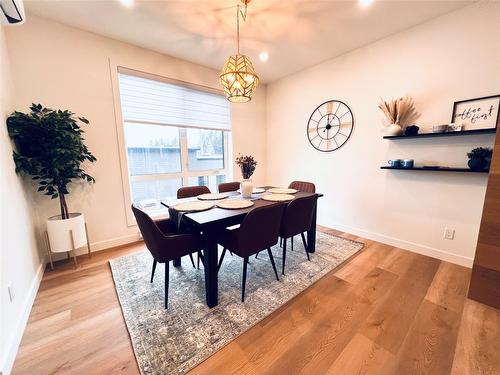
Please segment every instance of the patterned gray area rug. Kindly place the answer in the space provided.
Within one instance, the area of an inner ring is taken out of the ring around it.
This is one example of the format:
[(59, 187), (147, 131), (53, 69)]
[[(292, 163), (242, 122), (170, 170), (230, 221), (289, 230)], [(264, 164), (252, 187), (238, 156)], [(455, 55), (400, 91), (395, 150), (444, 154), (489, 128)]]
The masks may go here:
[(318, 233), (316, 251), (308, 261), (299, 235), (295, 238), (294, 251), (287, 250), (286, 276), (281, 276), (282, 250), (278, 245), (271, 249), (280, 275), (280, 281), (276, 281), (267, 252), (261, 252), (258, 259), (252, 257), (248, 269), (245, 302), (241, 303), (242, 258), (227, 253), (219, 273), (219, 305), (212, 309), (207, 308), (205, 301), (203, 269), (194, 269), (188, 257), (183, 258), (181, 268), (170, 267), (169, 310), (164, 310), (164, 265), (158, 265), (153, 283), (149, 283), (153, 259), (149, 252), (145, 251), (110, 260), (113, 277), (140, 371), (143, 375), (156, 374), (180, 374), (185, 373), (241, 334), (363, 248), (363, 244), (327, 234)]

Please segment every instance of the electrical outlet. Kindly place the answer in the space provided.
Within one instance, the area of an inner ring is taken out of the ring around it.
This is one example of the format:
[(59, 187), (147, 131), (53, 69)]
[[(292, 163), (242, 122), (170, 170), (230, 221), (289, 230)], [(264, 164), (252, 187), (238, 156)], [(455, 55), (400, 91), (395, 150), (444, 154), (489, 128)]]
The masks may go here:
[(451, 228), (445, 228), (444, 234), (444, 238), (449, 240), (453, 240), (454, 238), (455, 230)]
[(9, 297), (11, 303), (14, 302), (15, 297), (14, 290), (12, 283), (9, 283), (7, 286)]

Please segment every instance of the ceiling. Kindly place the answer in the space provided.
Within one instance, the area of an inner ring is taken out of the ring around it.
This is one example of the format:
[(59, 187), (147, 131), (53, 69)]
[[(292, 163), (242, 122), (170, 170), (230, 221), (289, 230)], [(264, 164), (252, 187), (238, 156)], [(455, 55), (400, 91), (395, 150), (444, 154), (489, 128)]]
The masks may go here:
[[(266, 83), (273, 81), (410, 27), (470, 4), (475, 1), (389, 1), (375, 0), (371, 5), (363, 7), (358, 1), (272, 0), (254, 0), (249, 4), (247, 22), (241, 24), (241, 52), (251, 58), (262, 81)], [(236, 0), (223, 0), (135, 1), (132, 7), (126, 7), (117, 0), (83, 1), (25, 1), (27, 16), (34, 14), (82, 29), (217, 69), (221, 68), (227, 56), (234, 53), (236, 48)], [(269, 52), (268, 62), (261, 62), (258, 56), (263, 51)]]

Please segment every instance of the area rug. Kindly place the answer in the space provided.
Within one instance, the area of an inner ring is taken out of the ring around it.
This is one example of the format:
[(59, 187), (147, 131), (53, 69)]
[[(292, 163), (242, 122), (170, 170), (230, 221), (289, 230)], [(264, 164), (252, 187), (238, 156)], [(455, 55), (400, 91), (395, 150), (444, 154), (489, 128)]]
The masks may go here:
[[(261, 252), (258, 258), (252, 257), (248, 266), (245, 302), (241, 303), (242, 258), (227, 253), (219, 273), (219, 305), (211, 309), (205, 304), (204, 271), (193, 268), (188, 256), (182, 259), (182, 267), (176, 268), (170, 265), (169, 309), (164, 310), (164, 265), (158, 265), (154, 281), (150, 283), (151, 268), (153, 260), (149, 252), (145, 251), (110, 260), (111, 268), (118, 296), (140, 370), (143, 375), (162, 374), (181, 374), (185, 373), (264, 318), (364, 247), (361, 243), (318, 232), (316, 250), (308, 261), (299, 235), (295, 238), (294, 251), (287, 250), (285, 277), (280, 274), (280, 281), (276, 280), (267, 252)], [(276, 245), (272, 250), (279, 272), (282, 264), (282, 249)]]

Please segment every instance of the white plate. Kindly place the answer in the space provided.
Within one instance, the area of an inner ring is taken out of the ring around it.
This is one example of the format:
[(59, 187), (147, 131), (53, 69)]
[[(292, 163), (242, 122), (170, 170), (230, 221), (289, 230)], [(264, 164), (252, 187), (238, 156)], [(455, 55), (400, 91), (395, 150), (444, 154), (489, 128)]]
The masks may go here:
[(219, 208), (228, 209), (242, 209), (250, 207), (254, 205), (254, 202), (250, 201), (251, 200), (239, 199), (232, 199), (230, 200), (226, 200), (218, 202), (217, 205)]
[(298, 192), (298, 190), (289, 188), (272, 188), (268, 190), (269, 193), (276, 194), (294, 194)]
[(228, 195), (227, 194), (209, 193), (205, 193), (207, 194), (202, 194), (196, 197), (200, 200), (220, 200), (228, 197)]
[[(260, 194), (265, 192), (267, 190), (263, 188), (253, 188), (252, 194)], [(240, 193), (241, 193), (241, 189), (238, 189), (237, 192)]]

